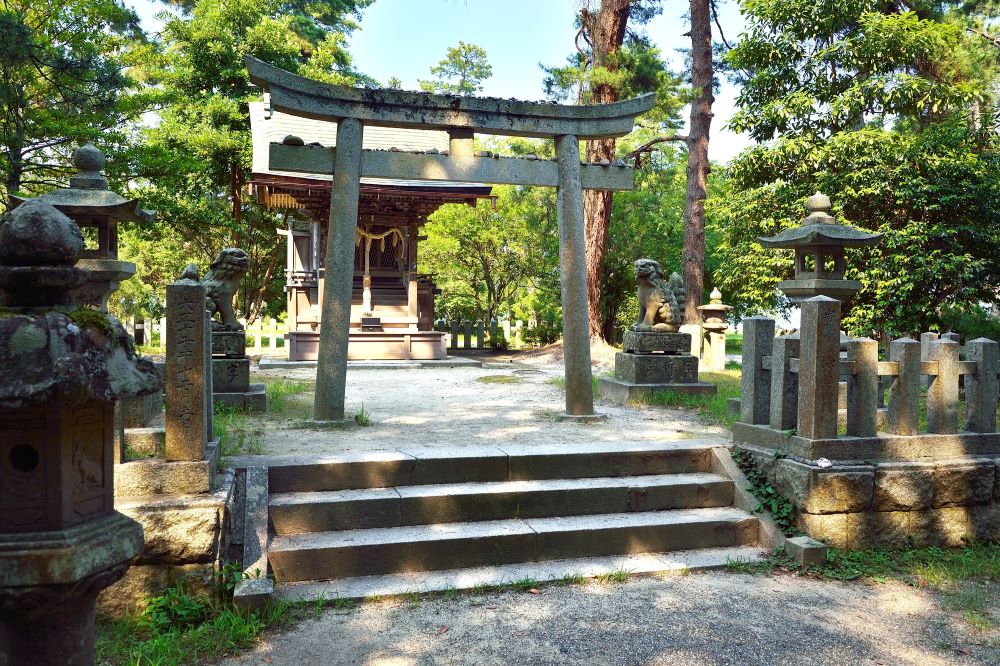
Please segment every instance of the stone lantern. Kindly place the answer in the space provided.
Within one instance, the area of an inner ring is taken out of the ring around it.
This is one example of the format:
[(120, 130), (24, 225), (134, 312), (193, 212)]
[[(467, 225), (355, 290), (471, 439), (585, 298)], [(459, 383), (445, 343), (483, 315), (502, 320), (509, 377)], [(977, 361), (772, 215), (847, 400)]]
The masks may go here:
[(87, 272), (75, 267), (83, 246), (82, 234), (70, 219), (46, 203), (32, 199), (0, 218), (0, 366), (5, 370), (0, 375), (0, 664), (94, 664), (94, 604), (98, 593), (121, 577), (144, 545), (141, 525), (114, 510), (112, 468), (113, 410), (117, 399), (154, 392), (160, 385), (152, 363), (136, 358), (132, 342), (118, 321), (104, 313), (74, 306), (72, 292), (88, 280)]
[(808, 214), (799, 226), (785, 230), (773, 237), (758, 239), (764, 247), (772, 248), (795, 249), (794, 279), (780, 282), (778, 287), (794, 304), (820, 295), (843, 301), (849, 300), (860, 288), (860, 282), (845, 279), (845, 249), (874, 245), (880, 240), (882, 234), (871, 234), (837, 222), (829, 213), (831, 206), (830, 198), (818, 192), (807, 199), (806, 206)]
[[(121, 281), (128, 279), (136, 273), (136, 264), (118, 260), (118, 223), (124, 221), (150, 221), (154, 213), (140, 209), (137, 201), (124, 198), (109, 190), (108, 183), (102, 174), (106, 162), (104, 154), (90, 143), (77, 149), (72, 158), (78, 174), (70, 178), (70, 187), (51, 191), (34, 199), (51, 205), (73, 220), (96, 243), (96, 247), (82, 249), (77, 267), (88, 271), (89, 279), (75, 291), (76, 301), (107, 311), (108, 297), (117, 290)], [(28, 200), (13, 196), (13, 208)]]
[(732, 306), (723, 304), (721, 299), (722, 295), (718, 288), (714, 288), (710, 295), (710, 303), (698, 307), (703, 319), (701, 327), (704, 332), (704, 347), (703, 360), (708, 370), (717, 372), (725, 369), (726, 355), (725, 346), (726, 342), (725, 333), (728, 328), (727, 312), (733, 309)]

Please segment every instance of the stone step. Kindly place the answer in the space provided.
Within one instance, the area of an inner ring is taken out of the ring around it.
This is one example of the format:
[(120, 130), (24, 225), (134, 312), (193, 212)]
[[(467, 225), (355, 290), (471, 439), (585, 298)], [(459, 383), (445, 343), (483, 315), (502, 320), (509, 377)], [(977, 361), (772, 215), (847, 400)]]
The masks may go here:
[(275, 537), (270, 544), (268, 558), (277, 583), (474, 567), (573, 558), (660, 552), (749, 545), (756, 541), (758, 529), (757, 519), (748, 513), (729, 507), (629, 513), (440, 524), (315, 533)]
[(289, 493), (270, 495), (269, 512), (274, 531), (278, 535), (444, 523), (665, 510), (669, 509), (729, 506), (733, 500), (733, 484), (727, 477), (709, 473), (692, 473), (617, 477), (443, 484), (355, 490)]
[(471, 591), (530, 579), (542, 583), (580, 577), (593, 578), (625, 572), (630, 576), (680, 574), (724, 568), (729, 562), (757, 562), (766, 558), (769, 554), (760, 548), (751, 546), (730, 547), (633, 555), (569, 559), (481, 567), (359, 577), (325, 581), (308, 581), (279, 584), (275, 590), (276, 597), (290, 602), (345, 599), (356, 600), (396, 597), (414, 594), (450, 591)]
[(579, 443), (493, 447), (446, 447), (350, 453), (316, 458), (276, 457), (269, 459), (269, 486), (272, 493), (307, 492), (453, 483), (634, 476), (702, 472), (710, 471), (711, 448), (725, 444), (720, 437), (660, 443), (625, 444), (619, 442)]

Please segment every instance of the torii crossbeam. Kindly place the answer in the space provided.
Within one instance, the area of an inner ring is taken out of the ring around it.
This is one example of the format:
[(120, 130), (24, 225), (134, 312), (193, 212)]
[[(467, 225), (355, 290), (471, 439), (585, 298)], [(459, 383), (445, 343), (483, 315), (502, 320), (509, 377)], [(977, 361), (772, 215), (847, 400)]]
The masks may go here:
[[(357, 222), (360, 177), (392, 178), (558, 187), (557, 197), (567, 418), (592, 418), (594, 414), (588, 317), (582, 189), (627, 190), (633, 187), (633, 170), (620, 163), (580, 164), (579, 140), (623, 136), (633, 129), (636, 116), (653, 108), (654, 95), (650, 94), (612, 104), (571, 106), (503, 99), (451, 96), (393, 90), (342, 87), (307, 79), (248, 56), (246, 63), (252, 82), (269, 92), (271, 109), (289, 114), (337, 123), (336, 148), (274, 144), (270, 145), (270, 169), (333, 174), (325, 264), (327, 277), (323, 293), (314, 418), (325, 421), (343, 419), (346, 382), (355, 229)], [(361, 149), (365, 125), (448, 131), (451, 138), (449, 154), (419, 154)], [(472, 142), (475, 133), (554, 139), (557, 161), (474, 156)]]

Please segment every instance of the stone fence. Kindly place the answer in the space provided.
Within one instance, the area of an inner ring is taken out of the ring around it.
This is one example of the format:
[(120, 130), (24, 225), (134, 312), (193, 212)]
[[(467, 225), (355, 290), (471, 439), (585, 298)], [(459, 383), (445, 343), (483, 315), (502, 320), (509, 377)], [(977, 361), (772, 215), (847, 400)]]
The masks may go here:
[[(252, 322), (240, 319), (240, 323), (244, 326), (247, 338), (247, 350), (254, 355), (260, 355), (265, 354), (272, 355), (285, 350), (284, 337), (287, 331), (287, 325), (271, 317), (270, 319), (258, 319)], [(165, 317), (158, 320), (138, 320), (132, 319), (124, 322), (125, 328), (133, 337), (138, 345), (146, 349), (164, 351), (166, 343), (166, 331), (167, 321)]]
[(837, 547), (855, 548), (879, 546), (952, 545), (1000, 537), (1000, 435), (997, 431), (997, 409), (1000, 390), (1000, 344), (984, 338), (968, 341), (963, 349), (952, 336), (923, 335), (924, 359), (919, 341), (907, 338), (891, 341), (882, 359), (876, 340), (845, 338), (840, 334), (841, 302), (821, 296), (803, 301), (800, 334), (775, 337), (775, 321), (759, 317), (744, 319), (742, 394), (739, 421), (733, 427), (734, 442), (749, 453), (774, 486), (794, 504), (800, 529)]

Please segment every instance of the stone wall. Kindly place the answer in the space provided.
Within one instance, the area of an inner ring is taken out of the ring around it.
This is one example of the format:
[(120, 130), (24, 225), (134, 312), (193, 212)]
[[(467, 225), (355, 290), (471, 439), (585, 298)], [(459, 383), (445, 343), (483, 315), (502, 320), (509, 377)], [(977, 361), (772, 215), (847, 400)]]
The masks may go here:
[(812, 461), (783, 457), (774, 449), (742, 445), (778, 491), (792, 502), (797, 514), (797, 526), (812, 537), (838, 548), (859, 549), (878, 547), (896, 548), (931, 546), (953, 547), (1000, 538), (1000, 457), (976, 456), (940, 460), (914, 461), (837, 461), (825, 468)]

